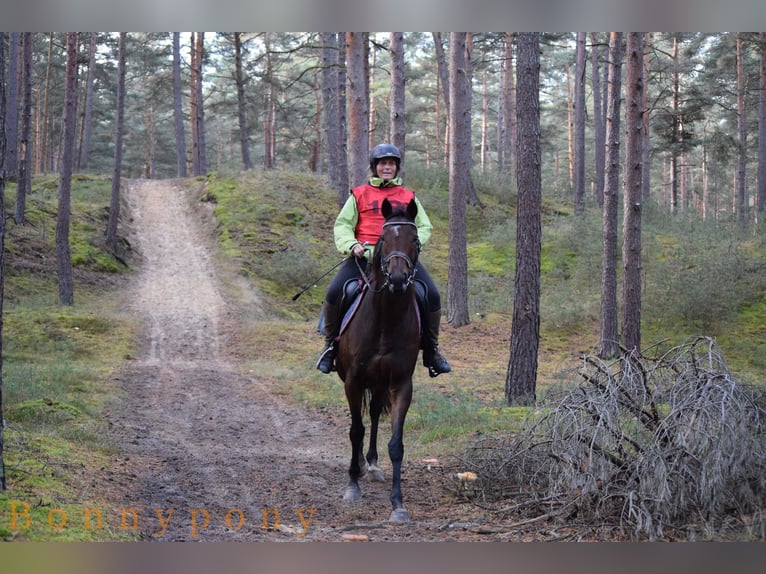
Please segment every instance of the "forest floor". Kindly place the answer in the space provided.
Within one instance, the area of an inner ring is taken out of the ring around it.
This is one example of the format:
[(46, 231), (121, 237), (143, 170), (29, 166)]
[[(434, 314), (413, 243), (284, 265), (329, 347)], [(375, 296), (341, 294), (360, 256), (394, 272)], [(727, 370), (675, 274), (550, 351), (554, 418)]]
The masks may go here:
[[(383, 483), (362, 482), (363, 499), (352, 504), (343, 500), (349, 454), (348, 419), (336, 410), (294, 406), (272, 382), (261, 380), (244, 367), (240, 333), (245, 319), (257, 321), (262, 305), (250, 286), (242, 296), (231, 296), (230, 277), (223, 281), (212, 235), (212, 216), (191, 208), (188, 191), (170, 181), (131, 181), (127, 193), (130, 240), (141, 259), (141, 267), (125, 293), (127, 311), (143, 324), (139, 352), (115, 375), (119, 398), (106, 410), (116, 448), (115, 462), (102, 482), (115, 508), (135, 510), (142, 539), (162, 541), (330, 541), (353, 540), (390, 541), (474, 541), (579, 539), (561, 523), (555, 526), (544, 521), (527, 524), (512, 516), (495, 517), (451, 491), (455, 469), (436, 461), (405, 459), (402, 488), (412, 521), (403, 525), (388, 524), (390, 479)], [(386, 456), (381, 461), (385, 472), (391, 468)]]

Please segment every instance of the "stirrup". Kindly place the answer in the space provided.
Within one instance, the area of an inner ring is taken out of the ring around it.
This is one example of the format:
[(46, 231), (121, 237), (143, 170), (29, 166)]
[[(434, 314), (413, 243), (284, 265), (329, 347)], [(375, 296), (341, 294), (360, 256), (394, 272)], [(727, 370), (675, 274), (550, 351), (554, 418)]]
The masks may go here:
[(424, 359), (424, 364), (428, 369), (429, 376), (433, 378), (441, 374), (451, 372), (451, 367), (447, 361), (438, 351), (434, 351), (433, 355), (427, 363)]
[(336, 349), (334, 343), (332, 343), (322, 352), (316, 364), (316, 368), (325, 374), (328, 374), (336, 369), (334, 362)]

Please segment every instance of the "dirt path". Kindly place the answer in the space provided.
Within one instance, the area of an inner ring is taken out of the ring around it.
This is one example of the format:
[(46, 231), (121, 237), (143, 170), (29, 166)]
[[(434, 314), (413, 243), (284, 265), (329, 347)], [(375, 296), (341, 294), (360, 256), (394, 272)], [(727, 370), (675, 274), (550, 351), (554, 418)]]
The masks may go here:
[[(373, 540), (432, 540), (458, 537), (437, 478), (424, 464), (404, 465), (404, 496), (414, 520), (406, 526), (388, 526), (388, 484), (365, 483), (362, 503), (342, 502), (348, 456), (347, 421), (322, 416), (322, 412), (288, 407), (263, 383), (244, 373), (236, 354), (238, 320), (244, 303), (225, 297), (198, 215), (192, 212), (186, 192), (167, 181), (133, 181), (127, 191), (134, 245), (143, 259), (142, 269), (129, 295), (130, 311), (142, 321), (144, 336), (140, 353), (118, 376), (123, 398), (111, 419), (131, 473), (135, 477), (119, 506), (135, 510), (144, 539), (169, 541), (186, 540), (341, 540), (345, 534), (363, 534)], [(257, 294), (248, 299), (248, 314), (257, 313)]]

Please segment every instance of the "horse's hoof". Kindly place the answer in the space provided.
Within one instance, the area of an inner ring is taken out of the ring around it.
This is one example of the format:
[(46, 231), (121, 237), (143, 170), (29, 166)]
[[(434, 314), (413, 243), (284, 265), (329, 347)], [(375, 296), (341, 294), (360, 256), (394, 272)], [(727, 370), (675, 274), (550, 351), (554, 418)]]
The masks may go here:
[(383, 471), (379, 467), (375, 466), (370, 466), (367, 472), (367, 477), (369, 481), (374, 482), (385, 482), (385, 477)]
[(403, 508), (399, 508), (392, 511), (391, 515), (388, 522), (395, 523), (405, 523), (409, 522), (409, 514), (407, 510)]
[(346, 488), (343, 499), (347, 501), (358, 501), (362, 498), (360, 489), (357, 487), (350, 486)]

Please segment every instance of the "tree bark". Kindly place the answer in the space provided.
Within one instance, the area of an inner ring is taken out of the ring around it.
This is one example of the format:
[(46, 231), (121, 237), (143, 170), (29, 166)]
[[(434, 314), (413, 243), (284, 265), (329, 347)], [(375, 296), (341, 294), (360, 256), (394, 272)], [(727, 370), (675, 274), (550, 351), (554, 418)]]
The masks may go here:
[(247, 171), (252, 169), (252, 165), (250, 156), (245, 94), (245, 80), (242, 67), (242, 44), (240, 32), (234, 32), (235, 61), (235, 79), (237, 94), (238, 118), (241, 154), (243, 165), (243, 169)]
[(19, 171), (14, 218), (17, 225), (24, 225), (26, 210), (26, 198), (31, 192), (32, 154), (31, 129), (32, 107), (32, 33), (26, 31), (22, 36), (22, 83), (23, 89), (21, 123), (21, 136), (19, 142)]
[(110, 201), (109, 215), (106, 234), (106, 244), (114, 253), (117, 249), (117, 234), (120, 206), (120, 192), (123, 152), (123, 142), (125, 107), (126, 46), (126, 32), (120, 32), (119, 39), (118, 70), (117, 103), (114, 146), (115, 151)]
[(19, 107), (19, 91), (18, 72), (20, 36), (20, 32), (11, 32), (9, 45), (7, 85), (7, 99), (4, 107), (6, 115), (5, 126), (6, 130), (5, 157), (5, 176), (9, 179), (16, 179), (18, 172), (18, 129)]
[[(4, 431), (6, 426), (4, 417), (3, 394), (4, 387), (3, 382), (3, 329), (4, 319), (3, 310), (4, 306), (5, 254), (5, 239), (6, 221), (5, 198), (6, 164), (7, 156), (6, 123), (7, 111), (5, 85), (5, 32), (0, 32), (0, 491), (5, 491), (7, 487), (4, 452)], [(11, 74), (11, 82), (15, 84), (15, 78)]]
[[(444, 165), (448, 165), (449, 151), (449, 139), (450, 126), (449, 122), (450, 98), (450, 87), (449, 70), (446, 62), (446, 58), (440, 32), (432, 32), (433, 37), (437, 62), (437, 69), (442, 89), (447, 116), (444, 128), (445, 133), (444, 140), (444, 147), (441, 151)], [(437, 125), (437, 130), (440, 131), (440, 126)]]
[(742, 34), (737, 32), (736, 44), (737, 58), (737, 105), (738, 151), (736, 186), (737, 204), (737, 221), (743, 225), (747, 222), (748, 214), (748, 206), (745, 181), (747, 164), (747, 133), (745, 100), (746, 82), (744, 64)]
[(173, 97), (176, 151), (176, 168), (177, 176), (183, 178), (187, 176), (187, 158), (184, 128), (184, 120), (182, 108), (182, 102), (183, 94), (182, 90), (181, 73), (180, 38), (180, 32), (173, 32)]
[(540, 81), (539, 33), (520, 33), (518, 37), (517, 66), (517, 112), (516, 171), (518, 194), (516, 246), (516, 265), (514, 281), (514, 300), (509, 360), (505, 386), (505, 400), (508, 405), (533, 405), (536, 398), (536, 381), (539, 341), (540, 316), (541, 246), (541, 211), (542, 207), (539, 85)]
[(349, 169), (350, 183), (352, 188), (362, 184), (368, 179), (369, 167), (369, 148), (368, 144), (369, 130), (369, 81), (366, 62), (368, 55), (368, 33), (346, 32), (347, 53), (346, 57), (347, 81), (349, 145)]
[(345, 110), (345, 102), (341, 82), (341, 71), (343, 67), (340, 63), (340, 55), (345, 52), (339, 45), (337, 33), (322, 33), (322, 92), (323, 120), (325, 139), (324, 146), (326, 150), (327, 162), (327, 169), (330, 186), (335, 190), (339, 207), (343, 205), (349, 194), (347, 168), (344, 176), (342, 165), (346, 165), (346, 153), (345, 132), (342, 128), (341, 109)]
[(498, 173), (513, 172), (514, 167), (513, 160), (513, 144), (515, 140), (515, 128), (516, 124), (515, 111), (515, 89), (513, 59), (513, 37), (512, 33), (506, 33), (504, 40), (504, 55), (501, 72), (501, 78), (500, 95), (498, 109), (499, 116), (498, 121), (499, 129), (498, 140)]
[(195, 53), (195, 61), (198, 68), (196, 76), (197, 80), (195, 87), (197, 104), (196, 109), (196, 117), (198, 145), (197, 146), (199, 171), (197, 175), (203, 175), (207, 174), (208, 168), (207, 161), (205, 121), (203, 95), (203, 70), (204, 48), (204, 32), (198, 32), (196, 36)]
[(76, 135), (77, 77), (77, 33), (69, 32), (66, 35), (66, 46), (67, 50), (65, 103), (62, 124), (62, 152), (58, 190), (58, 205), (56, 235), (56, 249), (59, 291), (59, 302), (63, 305), (73, 305), (73, 285), (71, 256), (69, 238), (71, 199), (71, 184), (74, 160), (74, 147)]
[(599, 35), (594, 32), (591, 36), (591, 69), (593, 97), (593, 112), (594, 132), (595, 156), (594, 160), (595, 170), (594, 195), (598, 206), (603, 209), (605, 178), (605, 125), (601, 102), (602, 86), (601, 65), (599, 56), (602, 52)]
[(615, 358), (618, 354), (617, 265), (618, 231), (618, 200), (621, 168), (620, 157), (620, 113), (622, 89), (621, 82), (623, 51), (623, 35), (618, 32), (611, 32), (609, 42), (608, 93), (605, 141), (606, 147), (604, 189), (603, 193), (602, 240), (601, 302), (600, 319), (600, 357), (606, 359)]
[(78, 171), (88, 170), (88, 160), (92, 130), (93, 89), (96, 71), (96, 55), (97, 39), (95, 31), (90, 33), (89, 52), (88, 69), (85, 90), (85, 101), (82, 119), (82, 124), (79, 160), (78, 165)]
[(644, 86), (643, 81), (643, 33), (629, 33), (627, 37), (626, 118), (627, 145), (625, 163), (625, 196), (623, 206), (623, 246), (622, 251), (623, 271), (622, 344), (627, 351), (640, 351), (641, 315), (641, 234), (642, 200), (641, 194), (643, 133), (642, 108)]
[(449, 216), (449, 245), (447, 319), (450, 324), (457, 327), (469, 324), (467, 296), (466, 194), (470, 181), (471, 150), (470, 133), (470, 87), (466, 69), (466, 32), (452, 32), (450, 36), (450, 64), (449, 68), (450, 106)]
[(391, 70), (390, 103), (390, 125), (391, 141), (399, 150), (402, 157), (400, 173), (400, 177), (405, 178), (405, 142), (406, 130), (405, 97), (406, 76), (404, 66), (404, 45), (402, 32), (390, 32)]
[(576, 36), (576, 59), (574, 111), (574, 196), (575, 214), (583, 215), (585, 208), (585, 90), (585, 40), (586, 36), (584, 32), (578, 32)]
[(766, 208), (766, 32), (759, 32), (760, 53), (759, 92), (758, 134), (759, 145), (758, 150), (758, 196), (757, 209), (758, 213), (762, 213)]

